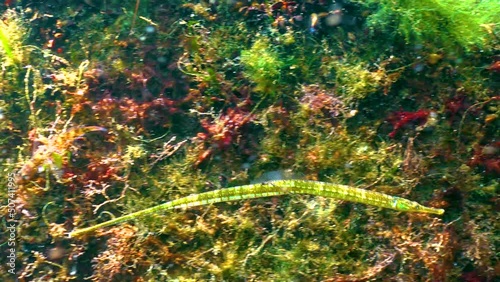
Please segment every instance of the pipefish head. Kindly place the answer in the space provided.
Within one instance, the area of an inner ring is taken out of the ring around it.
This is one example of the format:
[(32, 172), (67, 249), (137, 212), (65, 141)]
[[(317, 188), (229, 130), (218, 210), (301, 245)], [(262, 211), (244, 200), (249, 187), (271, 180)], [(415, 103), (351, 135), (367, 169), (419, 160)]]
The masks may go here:
[(397, 210), (409, 212), (413, 212), (428, 213), (432, 214), (441, 215), (444, 213), (444, 209), (440, 209), (429, 207), (424, 206), (416, 202), (406, 199), (397, 197), (393, 197), (396, 199), (394, 199), (393, 208)]

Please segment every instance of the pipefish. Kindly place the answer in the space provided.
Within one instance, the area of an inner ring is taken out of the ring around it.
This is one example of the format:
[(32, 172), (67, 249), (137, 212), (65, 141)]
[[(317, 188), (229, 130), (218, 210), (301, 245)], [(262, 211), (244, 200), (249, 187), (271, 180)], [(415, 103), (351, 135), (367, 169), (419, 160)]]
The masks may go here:
[(177, 199), (152, 207), (109, 220), (90, 227), (74, 230), (67, 235), (71, 238), (78, 237), (101, 228), (121, 223), (147, 215), (154, 214), (159, 212), (173, 209), (207, 205), (215, 203), (240, 200), (283, 195), (290, 194), (304, 194), (354, 202), (359, 203), (406, 212), (415, 212), (442, 215), (444, 210), (425, 206), (413, 201), (407, 199), (344, 185), (324, 182), (303, 180), (277, 180), (260, 183), (245, 185), (215, 190), (191, 195)]

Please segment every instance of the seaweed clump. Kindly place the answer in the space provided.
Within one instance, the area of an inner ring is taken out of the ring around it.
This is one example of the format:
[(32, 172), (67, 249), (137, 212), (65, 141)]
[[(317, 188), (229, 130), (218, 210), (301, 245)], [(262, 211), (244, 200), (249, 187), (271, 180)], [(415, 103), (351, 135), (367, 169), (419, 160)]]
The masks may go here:
[(0, 54), (2, 54), (2, 66), (10, 66), (15, 65), (22, 62), (25, 57), (28, 53), (24, 49), (23, 44), (27, 34), (28, 30), (24, 24), (22, 20), (17, 13), (12, 10), (7, 10), (3, 15), (3, 19), (0, 23), (0, 46), (3, 48), (0, 48)]
[(245, 69), (244, 73), (255, 85), (255, 91), (265, 94), (275, 95), (279, 85), (279, 81), (281, 70), (283, 63), (280, 59), (279, 54), (270, 44), (269, 40), (264, 37), (261, 37), (256, 40), (250, 49), (242, 51), (241, 56), (241, 63)]
[(381, 29), (385, 33), (402, 35), (406, 42), (412, 44), (421, 44), (425, 42), (431, 42), (448, 48), (453, 47), (457, 43), (464, 48), (470, 50), (476, 47), (483, 48), (489, 48), (494, 47), (498, 38), (498, 26), (500, 7), (495, 0), (478, 1), (470, 0), (461, 1), (445, 0), (431, 0), (415, 1), (399, 0), (395, 1), (389, 0), (372, 0), (362, 1), (356, 0), (355, 2), (374, 8), (374, 12), (367, 18), (368, 26), (377, 34)]

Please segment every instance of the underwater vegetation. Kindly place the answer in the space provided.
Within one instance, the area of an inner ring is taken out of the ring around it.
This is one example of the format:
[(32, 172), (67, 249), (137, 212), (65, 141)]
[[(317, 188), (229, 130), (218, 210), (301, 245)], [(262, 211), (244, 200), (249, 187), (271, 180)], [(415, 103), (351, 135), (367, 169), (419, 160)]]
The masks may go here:
[(278, 82), (280, 78), (280, 70), (283, 66), (283, 62), (276, 51), (272, 50), (267, 38), (260, 39), (257, 39), (249, 50), (243, 50), (241, 53), (241, 63), (245, 69), (244, 73), (256, 83), (255, 91), (273, 94), (276, 92), (276, 88), (279, 87)]
[(67, 1), (1, 1), (0, 6), (0, 192), (1, 234), (0, 281), (41, 281), (495, 281), (500, 279), (499, 235), (500, 111), (499, 1), (397, 0), (287, 1), (197, 1), (177, 0)]
[(368, 16), (367, 23), (372, 31), (382, 30), (391, 31), (400, 35), (410, 44), (421, 44), (432, 43), (445, 48), (455, 48), (459, 46), (470, 50), (493, 47), (492, 39), (498, 40), (498, 25), (500, 21), (500, 8), (497, 1), (491, 0), (481, 1), (467, 0), (463, 1), (439, 0), (408, 1), (404, 0), (397, 1), (390, 0), (354, 0), (364, 6), (373, 7), (374, 11)]

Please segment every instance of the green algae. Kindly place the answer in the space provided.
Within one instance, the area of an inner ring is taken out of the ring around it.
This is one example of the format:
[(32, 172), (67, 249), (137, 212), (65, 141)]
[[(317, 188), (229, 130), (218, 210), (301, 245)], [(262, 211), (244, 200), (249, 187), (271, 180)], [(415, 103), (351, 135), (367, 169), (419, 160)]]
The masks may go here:
[(470, 50), (476, 48), (492, 48), (498, 34), (498, 25), (500, 21), (500, 8), (496, 0), (478, 1), (471, 0), (463, 1), (439, 0), (410, 1), (402, 0), (395, 1), (391, 0), (370, 0), (368, 1), (354, 1), (363, 5), (376, 6), (376, 11), (367, 18), (368, 26), (373, 30), (383, 30), (390, 33), (402, 35), (408, 44), (425, 44), (425, 42), (431, 42), (453, 50), (456, 44)]
[(15, 60), (14, 55), (8, 39), (4, 33), (3, 30), (0, 29), (0, 43), (2, 43), (2, 46), (5, 53), (11, 60)]
[(23, 20), (12, 10), (7, 10), (4, 14), (4, 21), (0, 22), (0, 42), (1, 50), (5, 57), (1, 61), (3, 66), (15, 66), (23, 61), (24, 57), (28, 54), (23, 50), (23, 42), (27, 36), (28, 28), (24, 24)]
[(337, 62), (332, 66), (335, 70), (336, 84), (341, 86), (337, 91), (339, 95), (348, 98), (345, 100), (353, 100), (366, 98), (369, 95), (377, 91), (382, 87), (380, 82), (381, 78), (375, 71), (372, 72), (368, 70), (366, 65), (362, 63), (357, 64), (343, 63)]
[(241, 62), (245, 69), (245, 74), (256, 86), (255, 91), (267, 94), (274, 95), (278, 89), (280, 76), (283, 65), (278, 53), (270, 44), (268, 39), (264, 38), (258, 38), (253, 44), (251, 48), (247, 50), (243, 50), (241, 53)]

